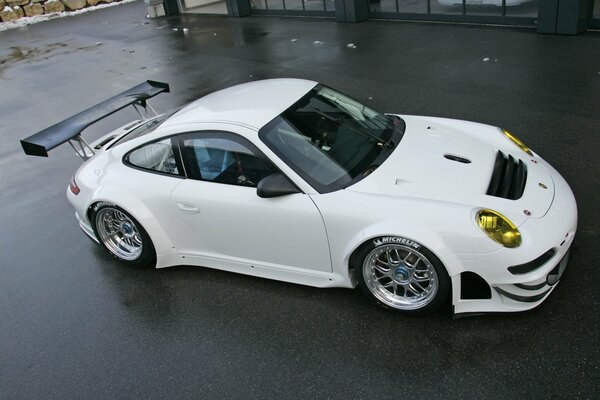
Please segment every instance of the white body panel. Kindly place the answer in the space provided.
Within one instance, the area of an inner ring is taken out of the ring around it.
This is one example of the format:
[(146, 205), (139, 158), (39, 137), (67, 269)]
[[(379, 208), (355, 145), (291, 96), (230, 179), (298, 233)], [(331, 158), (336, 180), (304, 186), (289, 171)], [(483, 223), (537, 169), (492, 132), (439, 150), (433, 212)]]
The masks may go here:
[(180, 253), (188, 257), (235, 258), (251, 265), (264, 264), (308, 269), (327, 273), (331, 273), (331, 265), (328, 242), (324, 224), (319, 211), (308, 195), (299, 193), (275, 198), (261, 198), (257, 196), (255, 188), (198, 181), (187, 179), (180, 182), (172, 191), (170, 208), (174, 211), (170, 226), (170, 231)]
[[(208, 96), (182, 109), (154, 132), (99, 153), (80, 168), (75, 178), (82, 191), (77, 196), (67, 192), (84, 232), (93, 237), (87, 213), (96, 202), (105, 201), (118, 205), (135, 217), (150, 235), (156, 249), (158, 268), (176, 265), (197, 265), (318, 287), (356, 287), (349, 264), (350, 255), (366, 241), (383, 236), (402, 236), (426, 246), (442, 261), (452, 281), (453, 304), (456, 313), (517, 311), (529, 309), (541, 303), (553, 288), (547, 285), (533, 292), (517, 288), (515, 284), (540, 284), (567, 252), (575, 235), (577, 212), (573, 194), (564, 179), (540, 157), (526, 155), (500, 134), (497, 128), (469, 122), (436, 118), (401, 116), (407, 122), (405, 135), (388, 159), (370, 175), (346, 189), (320, 194), (298, 176), (258, 138), (257, 131), (313, 87), (315, 82), (296, 80), (272, 80), (237, 86)], [(257, 197), (256, 189), (155, 174), (126, 166), (122, 160), (126, 153), (144, 143), (174, 134), (206, 130), (227, 131), (246, 137), (303, 192), (271, 199)], [(485, 195), (497, 149), (526, 162), (529, 174), (523, 198), (515, 201)], [(489, 239), (477, 226), (474, 215), (482, 208), (494, 209), (508, 217), (519, 227), (523, 240), (521, 247), (508, 249)], [(490, 284), (492, 299), (461, 300), (461, 276), (462, 272), (474, 272)], [(530, 262), (553, 247), (557, 254), (541, 267), (525, 275), (512, 275), (506, 267)], [(501, 294), (501, 290), (520, 295), (545, 294), (534, 302), (515, 301)], [(445, 153), (471, 159), (471, 165), (452, 162), (444, 158)]]

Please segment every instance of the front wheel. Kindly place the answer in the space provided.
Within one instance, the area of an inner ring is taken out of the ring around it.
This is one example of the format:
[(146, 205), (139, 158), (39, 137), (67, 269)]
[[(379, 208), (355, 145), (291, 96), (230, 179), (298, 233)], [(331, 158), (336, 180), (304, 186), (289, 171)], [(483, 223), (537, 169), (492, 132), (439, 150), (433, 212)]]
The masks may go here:
[(433, 311), (441, 306), (449, 293), (450, 287), (450, 279), (443, 265), (433, 253), (423, 246), (411, 240), (399, 237), (384, 237), (370, 241), (361, 248), (356, 258), (361, 264), (355, 266), (359, 285), (365, 294), (381, 306), (395, 310), (405, 314), (425, 314)]
[(149, 236), (142, 226), (130, 215), (120, 207), (109, 203), (97, 203), (92, 212), (91, 219), (92, 226), (95, 234), (102, 247), (110, 254), (128, 266), (140, 268), (145, 267), (153, 267), (156, 263), (156, 257), (153, 245)]

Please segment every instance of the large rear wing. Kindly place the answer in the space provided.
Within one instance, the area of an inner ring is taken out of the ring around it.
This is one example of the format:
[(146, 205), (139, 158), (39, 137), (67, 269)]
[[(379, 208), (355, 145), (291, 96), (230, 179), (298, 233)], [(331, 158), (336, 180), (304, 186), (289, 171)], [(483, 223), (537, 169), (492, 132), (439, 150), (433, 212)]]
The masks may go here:
[(87, 159), (94, 155), (93, 149), (79, 136), (83, 130), (102, 119), (128, 106), (132, 105), (144, 120), (146, 117), (140, 107), (147, 113), (149, 108), (156, 116), (157, 114), (147, 102), (147, 100), (163, 92), (169, 92), (169, 84), (153, 81), (147, 81), (129, 89), (90, 108), (45, 129), (21, 141), (24, 152), (28, 155), (48, 157), (48, 151), (68, 141), (82, 159)]

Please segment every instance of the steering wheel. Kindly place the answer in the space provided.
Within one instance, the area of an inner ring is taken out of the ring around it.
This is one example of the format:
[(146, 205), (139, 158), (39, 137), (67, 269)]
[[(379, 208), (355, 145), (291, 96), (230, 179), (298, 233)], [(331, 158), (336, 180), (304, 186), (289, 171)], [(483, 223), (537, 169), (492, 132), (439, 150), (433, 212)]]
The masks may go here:
[(326, 123), (328, 122), (325, 118), (321, 117), (313, 130), (317, 133), (311, 140), (316, 146), (322, 149), (325, 147), (331, 147), (331, 143), (330, 137), (332, 136), (330, 130), (331, 127)]

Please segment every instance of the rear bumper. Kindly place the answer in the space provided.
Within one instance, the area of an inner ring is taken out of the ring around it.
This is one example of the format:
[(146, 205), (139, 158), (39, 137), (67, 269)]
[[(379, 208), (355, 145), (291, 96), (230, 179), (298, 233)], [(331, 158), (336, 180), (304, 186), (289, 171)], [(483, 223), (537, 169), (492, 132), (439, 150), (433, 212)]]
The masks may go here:
[[(577, 211), (575, 199), (571, 190), (563, 178), (552, 167), (547, 166), (555, 185), (554, 199), (547, 213), (539, 218), (530, 218), (519, 228), (523, 238), (523, 243), (519, 248), (513, 249), (504, 248), (488, 254), (480, 255), (455, 255), (448, 260), (458, 274), (452, 275), (454, 314), (526, 311), (540, 305), (555, 289), (569, 261), (570, 249), (574, 239), (577, 226)], [(477, 296), (468, 296), (470, 288), (464, 274), (477, 275), (476, 279), (469, 279), (470, 285), (481, 286)]]
[(75, 216), (78, 223), (83, 232), (94, 241), (98, 244), (98, 241), (90, 224), (88, 220), (81, 216), (85, 216), (87, 209), (86, 207), (88, 203), (87, 190), (81, 190), (79, 194), (75, 196), (67, 187), (66, 194), (67, 198), (75, 210)]
[(80, 218), (79, 214), (75, 211), (75, 215), (80, 227), (87, 236), (91, 238), (94, 242), (99, 243), (97, 239), (91, 226), (86, 222)]

